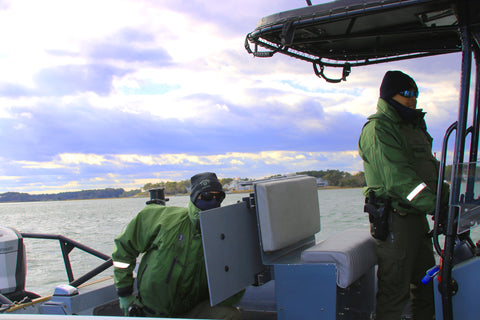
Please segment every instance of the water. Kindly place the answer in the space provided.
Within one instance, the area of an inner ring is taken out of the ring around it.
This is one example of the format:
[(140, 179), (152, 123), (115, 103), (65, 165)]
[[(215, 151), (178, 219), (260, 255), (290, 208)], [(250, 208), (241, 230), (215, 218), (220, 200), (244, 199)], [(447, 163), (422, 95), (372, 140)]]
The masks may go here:
[[(23, 233), (40, 233), (61, 234), (110, 256), (113, 249), (113, 240), (133, 217), (145, 206), (146, 198), (128, 198), (122, 199), (88, 200), (51, 202), (9, 203), (0, 204), (1, 225), (14, 228)], [(364, 199), (360, 188), (355, 189), (326, 189), (318, 191), (321, 220), (321, 231), (316, 236), (317, 241), (325, 239), (336, 232), (350, 228), (368, 228), (368, 217), (363, 211), (363, 205)], [(27, 253), (27, 276), (26, 289), (42, 295), (52, 294), (54, 286), (68, 282), (58, 240), (26, 239), (24, 241)], [(70, 254), (75, 278), (79, 277), (104, 261), (87, 254), (75, 248)], [(189, 196), (171, 196), (167, 205), (186, 207), (189, 200)], [(248, 194), (228, 194), (222, 205), (235, 204)], [(111, 267), (96, 278), (102, 278), (112, 274)]]

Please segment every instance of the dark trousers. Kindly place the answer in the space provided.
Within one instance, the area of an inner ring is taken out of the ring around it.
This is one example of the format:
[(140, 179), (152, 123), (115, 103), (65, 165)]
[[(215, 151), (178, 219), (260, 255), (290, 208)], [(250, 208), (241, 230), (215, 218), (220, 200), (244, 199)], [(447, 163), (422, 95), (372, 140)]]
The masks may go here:
[(428, 285), (421, 284), (421, 280), (428, 269), (435, 265), (431, 239), (427, 235), (429, 228), (426, 216), (413, 214), (403, 215), (396, 213), (391, 213), (390, 233), (385, 241), (377, 241), (378, 271), (378, 286), (376, 320), (399, 320), (404, 309), (411, 298), (411, 314), (413, 320), (432, 320), (434, 315), (433, 285), (431, 281)]

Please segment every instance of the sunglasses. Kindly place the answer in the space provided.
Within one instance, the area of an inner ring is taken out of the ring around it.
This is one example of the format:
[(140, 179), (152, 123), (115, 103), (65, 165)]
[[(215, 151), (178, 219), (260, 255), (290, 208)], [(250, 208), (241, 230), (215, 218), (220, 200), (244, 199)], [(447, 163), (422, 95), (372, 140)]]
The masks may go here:
[(221, 203), (225, 198), (225, 193), (223, 192), (215, 193), (207, 192), (203, 192), (205, 193), (201, 193), (201, 199), (206, 201), (210, 201), (214, 198), (216, 199), (218, 203)]
[(398, 93), (404, 97), (411, 98), (416, 97), (414, 98), (418, 98), (419, 94), (419, 91), (411, 90), (404, 90), (406, 91), (402, 91)]

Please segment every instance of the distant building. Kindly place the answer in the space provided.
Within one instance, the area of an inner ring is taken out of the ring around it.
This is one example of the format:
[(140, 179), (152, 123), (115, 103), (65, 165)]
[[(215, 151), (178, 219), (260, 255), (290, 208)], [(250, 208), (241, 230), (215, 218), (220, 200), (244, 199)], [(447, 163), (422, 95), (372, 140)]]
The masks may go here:
[[(262, 179), (252, 180), (241, 180), (240, 178), (236, 178), (232, 181), (229, 183), (224, 185), (223, 188), (228, 191), (247, 191), (252, 189), (254, 183), (279, 179), (295, 176), (295, 174), (286, 174), (284, 175), (279, 175), (274, 177)], [(328, 181), (321, 178), (317, 178), (317, 187), (327, 187), (328, 185)]]
[(324, 187), (328, 186), (328, 181), (326, 180), (321, 179), (323, 178), (317, 178), (317, 187)]
[(235, 178), (234, 180), (229, 183), (224, 185), (223, 188), (229, 191), (245, 191), (253, 189), (251, 184), (247, 185), (241, 184), (247, 182), (239, 179), (240, 178)]

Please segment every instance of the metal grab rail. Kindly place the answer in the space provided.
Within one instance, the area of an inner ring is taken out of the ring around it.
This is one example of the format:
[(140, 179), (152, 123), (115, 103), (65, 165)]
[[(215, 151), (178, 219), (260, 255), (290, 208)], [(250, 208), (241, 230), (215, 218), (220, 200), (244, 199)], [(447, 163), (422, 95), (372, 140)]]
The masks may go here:
[[(62, 235), (43, 234), (33, 233), (21, 233), (23, 238), (48, 239), (59, 240), (65, 267), (69, 282), (69, 285), (76, 287), (84, 283), (99, 274), (114, 264), (111, 257), (94, 249)], [(77, 279), (74, 278), (71, 264), (69, 256), (70, 252), (75, 248), (77, 248), (81, 250), (97, 257), (106, 261), (99, 266), (88, 272), (82, 276)]]
[[(442, 249), (439, 242), (439, 235), (445, 232), (446, 225), (441, 225), (441, 223), (445, 223), (447, 221), (440, 221), (445, 217), (441, 217), (442, 212), (441, 211), (441, 207), (442, 193), (445, 192), (444, 188), (443, 183), (445, 176), (445, 169), (447, 153), (448, 143), (450, 136), (454, 130), (456, 130), (459, 122), (454, 122), (447, 130), (444, 137), (442, 148), (442, 157), (440, 162), (438, 183), (437, 187), (437, 191), (436, 208), (434, 215), (433, 241), (434, 247), (437, 253), (441, 256), (442, 254)], [(440, 226), (441, 226), (443, 230), (439, 230)]]

